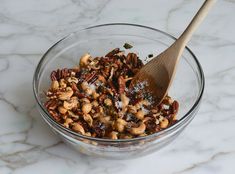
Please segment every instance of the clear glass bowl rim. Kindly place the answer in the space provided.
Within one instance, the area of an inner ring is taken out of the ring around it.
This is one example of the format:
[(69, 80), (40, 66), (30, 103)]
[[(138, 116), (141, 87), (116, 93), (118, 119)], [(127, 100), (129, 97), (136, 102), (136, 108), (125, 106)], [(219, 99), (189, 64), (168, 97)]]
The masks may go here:
[[(176, 130), (180, 127), (184, 125), (185, 121), (186, 123), (189, 118), (190, 120), (190, 114), (194, 112), (199, 105), (200, 102), (202, 98), (204, 92), (205, 82), (204, 73), (200, 64), (198, 60), (192, 51), (186, 46), (185, 48), (191, 55), (196, 63), (199, 74), (200, 91), (195, 102), (188, 112), (176, 123), (173, 125), (165, 129), (153, 134), (141, 137), (134, 138), (130, 139), (119, 139), (115, 140), (102, 138), (96, 138), (83, 135), (82, 135), (62, 126), (61, 124), (56, 122), (50, 115), (40, 100), (37, 92), (38, 82), (39, 76), (38, 75), (40, 71), (43, 64), (44, 60), (49, 52), (57, 45), (64, 40), (71, 37), (75, 34), (82, 32), (86, 30), (102, 27), (111, 26), (121, 26), (134, 27), (141, 28), (154, 31), (162, 34), (172, 39), (176, 40), (177, 39), (173, 36), (161, 30), (146, 26), (137, 24), (125, 23), (108, 23), (106, 24), (97, 25), (85, 28), (71, 33), (61, 39), (50, 47), (44, 54), (40, 60), (37, 66), (33, 76), (33, 90), (34, 96), (40, 108), (44, 113), (50, 121), (55, 126), (59, 129), (69, 133), (70, 134), (74, 136), (76, 136), (80, 138), (99, 142), (107, 142), (111, 143), (130, 142), (142, 140), (151, 139), (155, 137), (170, 133)], [(192, 117), (193, 113), (191, 116)]]

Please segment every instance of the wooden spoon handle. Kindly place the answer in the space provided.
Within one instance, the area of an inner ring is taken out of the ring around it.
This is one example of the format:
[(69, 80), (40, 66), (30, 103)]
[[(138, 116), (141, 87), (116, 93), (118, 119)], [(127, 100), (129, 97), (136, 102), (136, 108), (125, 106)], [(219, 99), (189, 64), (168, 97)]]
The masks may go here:
[(184, 48), (190, 39), (194, 32), (198, 27), (203, 20), (206, 16), (210, 9), (216, 1), (217, 0), (205, 0), (204, 4), (201, 7), (190, 23), (185, 30), (178, 39), (177, 41), (180, 46)]

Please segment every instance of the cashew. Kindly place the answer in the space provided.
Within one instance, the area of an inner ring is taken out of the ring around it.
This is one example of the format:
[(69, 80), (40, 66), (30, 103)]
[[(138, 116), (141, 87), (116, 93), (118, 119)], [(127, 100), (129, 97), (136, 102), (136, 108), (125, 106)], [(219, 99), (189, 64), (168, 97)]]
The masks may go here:
[(158, 119), (161, 123), (164, 118), (161, 114)]
[(76, 74), (73, 70), (71, 73), (71, 76), (75, 76)]
[(60, 106), (59, 105), (58, 110), (61, 114), (65, 114), (67, 111), (67, 109), (62, 106)]
[(107, 106), (111, 106), (112, 104), (112, 100), (108, 98), (104, 100), (104, 104)]
[(86, 98), (83, 98), (81, 99), (82, 103), (90, 103), (90, 100)]
[(70, 100), (66, 101), (64, 101), (63, 105), (65, 109), (70, 110), (75, 107), (77, 106), (78, 102), (78, 98), (76, 97), (72, 97)]
[(55, 90), (59, 88), (59, 82), (57, 80), (53, 80), (55, 81), (52, 81), (51, 85), (51, 89)]
[(79, 116), (75, 114), (71, 111), (68, 111), (68, 115), (73, 118), (78, 119), (79, 117)]
[(87, 88), (85, 91), (86, 94), (88, 95), (92, 95), (93, 91), (91, 88)]
[(141, 120), (144, 118), (144, 112), (141, 110), (140, 110), (135, 114), (136, 118), (137, 118)]
[(83, 55), (80, 59), (80, 64), (79, 62), (80, 66), (84, 66), (88, 64), (88, 62), (91, 58), (91, 55), (87, 53)]
[(150, 102), (146, 100), (141, 101), (142, 104), (146, 106), (149, 106), (150, 104)]
[(166, 129), (169, 123), (168, 119), (164, 118), (160, 123), (160, 127), (164, 129), (165, 127)]
[(117, 135), (118, 133), (119, 132), (112, 131), (109, 135), (110, 138), (113, 139), (118, 139)]
[(93, 108), (91, 111), (92, 115), (93, 114), (96, 112)]
[(77, 84), (78, 83), (78, 79), (75, 77), (70, 77), (66, 80), (70, 83), (72, 83), (73, 82)]
[(131, 134), (135, 135), (139, 135), (144, 133), (146, 128), (146, 125), (143, 123), (141, 123), (139, 127), (135, 128), (131, 128), (130, 131)]
[(104, 111), (103, 107), (99, 106), (99, 111), (100, 113), (104, 113)]
[(90, 136), (91, 136), (91, 133), (89, 132), (87, 132), (83, 135)]
[(140, 137), (147, 136), (147, 135), (148, 134), (144, 133), (139, 135)]
[(72, 129), (76, 132), (78, 132), (82, 134), (83, 136), (85, 133), (85, 131), (83, 127), (78, 123), (74, 123), (72, 127)]
[(92, 107), (93, 106), (89, 103), (84, 103), (86, 104), (83, 104), (82, 108), (82, 112), (86, 114), (87, 114), (91, 111)]
[(83, 118), (89, 125), (90, 126), (92, 126), (93, 122), (93, 120), (90, 114), (85, 114), (84, 113)]
[(57, 97), (61, 100), (69, 100), (70, 98), (73, 94), (73, 90), (69, 90), (67, 91), (63, 92)]
[(154, 114), (157, 114), (158, 113), (158, 109), (153, 109), (150, 111)]
[(137, 102), (139, 103), (135, 104), (135, 106), (137, 110), (141, 108), (142, 107), (142, 103), (141, 102)]
[(158, 125), (160, 123), (158, 119), (155, 120), (156, 125)]
[(155, 113), (157, 114), (153, 114), (153, 118), (154, 116), (155, 118), (160, 116), (160, 113)]
[(104, 116), (106, 117), (101, 116), (99, 119), (100, 121), (106, 124), (110, 124), (110, 121), (111, 117), (109, 116)]
[(81, 83), (81, 87), (83, 91), (84, 90), (85, 91), (88, 87), (89, 89), (89, 84), (85, 81)]
[(116, 128), (118, 131), (119, 132), (123, 132), (126, 124), (128, 123), (124, 120), (120, 118), (118, 120), (117, 118), (116, 124)]
[(146, 117), (141, 121), (144, 123), (151, 119), (151, 117)]
[(96, 99), (100, 96), (96, 91), (93, 91), (92, 96), (95, 100)]
[(93, 107), (94, 106), (95, 107), (99, 106), (98, 102), (95, 100), (92, 102)]
[(59, 83), (60, 87), (62, 88), (66, 88), (67, 86), (65, 79), (61, 79)]
[(130, 100), (129, 99), (125, 94), (121, 94), (122, 108), (122, 109), (124, 112), (127, 105), (128, 105)]
[(62, 124), (67, 128), (69, 128), (69, 124), (73, 122), (74, 121), (70, 118), (66, 118), (65, 122)]
[(129, 112), (134, 114), (137, 113), (137, 110), (135, 106), (131, 105), (130, 106), (129, 104), (128, 109)]

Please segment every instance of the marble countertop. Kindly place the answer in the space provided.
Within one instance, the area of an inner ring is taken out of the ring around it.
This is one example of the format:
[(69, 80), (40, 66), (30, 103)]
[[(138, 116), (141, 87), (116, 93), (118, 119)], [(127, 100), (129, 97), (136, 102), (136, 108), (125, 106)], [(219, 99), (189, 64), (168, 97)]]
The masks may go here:
[(47, 174), (104, 173), (109, 174), (150, 173), (179, 174), (192, 174), (196, 173), (211, 174), (232, 174), (235, 170), (235, 85), (235, 60), (234, 56), (235, 44), (235, 0), (219, 0), (190, 42), (189, 46), (198, 58), (204, 70), (206, 79), (206, 86), (205, 93), (199, 113), (186, 129), (174, 142), (158, 152), (139, 159), (116, 161), (88, 157), (75, 152), (64, 144), (53, 134), (42, 120), (36, 108), (32, 90), (32, 76), (38, 62), (45, 51), (54, 43), (62, 37), (69, 33), (91, 25), (115, 22), (123, 22), (141, 24), (161, 29), (177, 37), (184, 29), (203, 1), (174, 0), (170, 1), (160, 0), (137, 1), (133, 0), (89, 0), (39, 0), (0, 0), (0, 121), (0, 174), (37, 174), (42, 173)]

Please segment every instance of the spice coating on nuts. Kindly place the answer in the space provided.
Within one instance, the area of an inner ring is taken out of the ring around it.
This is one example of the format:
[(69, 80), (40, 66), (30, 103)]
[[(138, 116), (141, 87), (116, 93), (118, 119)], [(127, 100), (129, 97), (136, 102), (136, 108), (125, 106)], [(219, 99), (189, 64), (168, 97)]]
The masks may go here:
[(118, 139), (127, 139), (149, 135), (160, 131), (169, 127), (177, 122), (177, 115), (179, 108), (179, 103), (171, 98), (170, 96), (166, 96), (161, 104), (157, 106), (154, 103), (154, 97), (144, 90), (145, 84), (141, 82), (132, 90), (128, 89), (132, 79), (139, 70), (144, 66), (136, 53), (128, 53), (126, 56), (124, 51), (116, 48), (104, 56), (92, 58), (91, 54), (85, 53), (80, 59), (79, 66), (70, 69), (66, 68), (56, 70), (51, 73), (51, 83), (50, 87), (46, 92), (46, 96), (48, 100), (44, 104), (53, 119), (65, 127), (85, 136), (101, 138)]

